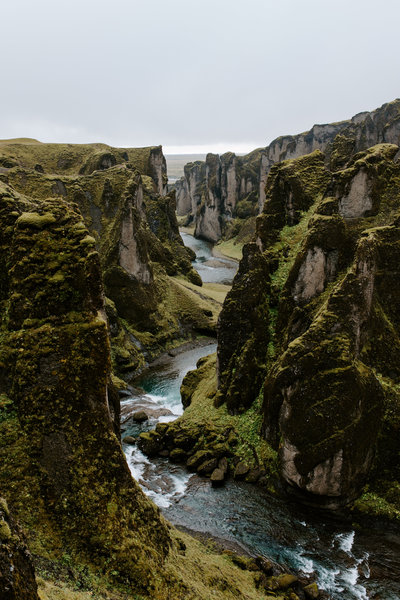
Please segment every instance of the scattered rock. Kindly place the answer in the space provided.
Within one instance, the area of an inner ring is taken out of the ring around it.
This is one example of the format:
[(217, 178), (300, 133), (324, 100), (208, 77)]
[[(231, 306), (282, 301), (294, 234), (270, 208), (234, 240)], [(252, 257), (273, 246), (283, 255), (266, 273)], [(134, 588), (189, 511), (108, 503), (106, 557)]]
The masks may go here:
[(138, 439), (138, 446), (143, 452), (145, 454), (150, 457), (158, 454), (160, 450), (160, 435), (155, 431), (153, 430), (149, 432), (145, 432), (141, 433)]
[(298, 578), (296, 576), (286, 573), (284, 573), (277, 576), (268, 577), (266, 585), (266, 589), (273, 591), (282, 590), (286, 590), (294, 584), (298, 582)]
[(222, 470), (224, 474), (227, 474), (228, 470), (228, 461), (226, 457), (224, 457), (220, 459), (218, 463), (218, 469)]
[(140, 411), (134, 412), (132, 416), (133, 420), (139, 423), (140, 423), (144, 422), (148, 420), (148, 416), (146, 412), (142, 410)]
[(248, 465), (248, 464), (243, 461), (240, 461), (237, 465), (234, 472), (234, 479), (239, 480), (244, 479), (250, 469)]
[(169, 427), (169, 424), (167, 423), (157, 423), (155, 430), (162, 436), (164, 436), (166, 433)]
[(186, 464), (188, 469), (192, 471), (196, 471), (199, 466), (207, 460), (211, 459), (212, 458), (212, 454), (207, 450), (199, 450), (192, 456), (188, 459)]
[(306, 596), (308, 598), (311, 600), (317, 600), (320, 596), (320, 592), (316, 583), (314, 582), (304, 587), (303, 589)]
[(185, 463), (187, 459), (187, 453), (183, 450), (179, 448), (174, 448), (169, 454), (169, 458), (171, 462), (178, 463)]
[(224, 483), (225, 477), (225, 473), (222, 469), (218, 468), (216, 468), (212, 473), (210, 478), (212, 486), (215, 487), (219, 487), (223, 485)]
[(253, 468), (252, 470), (251, 468), (245, 478), (247, 482), (252, 483), (256, 483), (264, 474), (265, 476), (265, 470), (260, 468)]
[(288, 589), (290, 587), (299, 580), (296, 576), (289, 574), (285, 573), (287, 574), (282, 574), (280, 575), (276, 578), (278, 583), (279, 589), (284, 590)]
[(262, 571), (267, 575), (271, 575), (273, 571), (273, 565), (271, 561), (266, 558), (262, 556), (257, 556), (255, 560), (256, 563), (261, 571)]
[(212, 473), (216, 468), (218, 464), (218, 460), (214, 457), (207, 460), (202, 463), (197, 467), (197, 471), (199, 475), (206, 475)]
[(132, 436), (126, 436), (122, 439), (123, 443), (130, 445), (135, 445), (136, 443), (136, 438), (135, 438)]

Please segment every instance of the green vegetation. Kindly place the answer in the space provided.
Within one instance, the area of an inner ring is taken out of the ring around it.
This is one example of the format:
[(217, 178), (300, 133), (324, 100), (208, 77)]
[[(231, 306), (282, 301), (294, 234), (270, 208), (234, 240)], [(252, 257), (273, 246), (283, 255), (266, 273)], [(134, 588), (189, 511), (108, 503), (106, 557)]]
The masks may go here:
[(214, 249), (217, 255), (220, 254), (225, 257), (231, 258), (238, 261), (242, 258), (243, 243), (238, 243), (236, 239), (234, 238), (219, 242)]
[[(208, 460), (212, 461), (214, 455), (218, 458), (227, 457), (232, 473), (239, 459), (248, 465), (249, 477), (253, 476), (255, 470), (260, 471), (257, 477), (266, 476), (265, 485), (271, 485), (270, 478), (276, 476), (277, 454), (263, 438), (261, 434), (262, 422), (261, 408), (262, 394), (249, 410), (238, 415), (230, 415), (225, 404), (219, 406), (215, 401), (217, 389), (216, 384), (216, 354), (199, 360), (196, 371), (189, 372), (184, 379), (181, 390), (185, 410), (182, 416), (169, 425), (158, 426), (156, 430), (157, 434), (153, 440), (156, 444), (153, 449), (156, 453), (163, 448), (167, 448), (172, 456), (174, 449), (179, 448), (185, 450), (180, 459), (186, 461), (188, 465), (196, 465), (201, 470), (202, 463)], [(149, 434), (141, 434), (144, 441), (144, 436)]]
[[(247, 414), (250, 407), (257, 407), (263, 415), (262, 427), (271, 446), (280, 452), (282, 476), (291, 484), (326, 498), (327, 505), (332, 507), (352, 502), (368, 477), (369, 487), (355, 504), (356, 510), (396, 518), (400, 505), (398, 484), (400, 480), (398, 430), (399, 392), (397, 382), (400, 347), (397, 305), (399, 246), (397, 224), (399, 216), (400, 178), (399, 164), (392, 161), (399, 147), (388, 144), (381, 144), (346, 159), (347, 168), (331, 175), (326, 169), (323, 156), (320, 152), (274, 165), (267, 180), (265, 210), (257, 219), (257, 244), (245, 245), (238, 274), (224, 304), (219, 323), (219, 370), (220, 386), (216, 397), (218, 404), (225, 403), (229, 412)], [(329, 483), (330, 461), (346, 465), (334, 486)], [(314, 470), (326, 472), (327, 482), (314, 476)], [(356, 202), (365, 197), (365, 210)], [(258, 398), (261, 387), (263, 391), (262, 407)], [(294, 446), (296, 450), (295, 460), (289, 459)]]

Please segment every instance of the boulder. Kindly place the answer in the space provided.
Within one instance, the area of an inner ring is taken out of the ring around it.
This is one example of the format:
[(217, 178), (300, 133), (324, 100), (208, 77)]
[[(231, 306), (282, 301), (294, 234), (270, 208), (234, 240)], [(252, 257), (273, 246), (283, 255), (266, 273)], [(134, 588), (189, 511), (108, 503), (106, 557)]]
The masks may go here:
[(187, 459), (187, 453), (183, 450), (179, 448), (175, 448), (169, 452), (169, 458), (171, 462), (178, 463), (185, 463)]
[(188, 469), (192, 471), (196, 471), (199, 465), (212, 458), (212, 455), (210, 451), (206, 450), (199, 450), (188, 459), (186, 464)]
[(153, 430), (149, 432), (144, 432), (140, 434), (139, 438), (137, 443), (139, 448), (141, 449), (143, 453), (150, 457), (152, 456), (156, 456), (159, 452), (161, 448), (160, 441), (160, 435), (155, 431)]
[(309, 600), (317, 600), (320, 596), (320, 592), (317, 583), (314, 582), (304, 587), (303, 590), (306, 596)]
[(212, 486), (215, 487), (219, 487), (223, 485), (224, 484), (225, 476), (225, 472), (220, 468), (216, 468), (212, 473), (210, 478)]
[(148, 416), (146, 412), (142, 410), (135, 412), (132, 416), (133, 420), (139, 423), (140, 423), (144, 422), (148, 420)]
[(214, 457), (207, 460), (202, 463), (197, 467), (197, 471), (199, 475), (208, 475), (213, 472), (216, 468), (218, 463), (217, 459)]
[(130, 445), (135, 445), (136, 443), (136, 438), (135, 438), (132, 436), (125, 436), (122, 440), (123, 443)]
[(236, 466), (234, 473), (234, 479), (239, 480), (244, 479), (248, 473), (250, 469), (248, 464), (244, 461), (240, 461)]
[(267, 575), (271, 575), (273, 571), (273, 565), (271, 561), (266, 558), (262, 556), (257, 556), (255, 560), (260, 570), (264, 572)]

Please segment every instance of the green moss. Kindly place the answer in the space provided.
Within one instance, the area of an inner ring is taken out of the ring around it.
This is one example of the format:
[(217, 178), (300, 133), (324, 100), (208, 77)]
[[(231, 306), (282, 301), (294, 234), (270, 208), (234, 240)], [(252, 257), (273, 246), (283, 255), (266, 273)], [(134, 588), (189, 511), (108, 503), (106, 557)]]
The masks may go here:
[(33, 227), (38, 229), (42, 229), (55, 222), (56, 220), (54, 216), (50, 213), (39, 214), (31, 212), (33, 213), (22, 213), (20, 217), (17, 220), (17, 224), (21, 227)]
[(199, 463), (195, 455), (207, 459), (213, 456), (234, 456), (245, 461), (252, 467), (262, 467), (269, 476), (276, 474), (276, 453), (261, 437), (262, 416), (260, 409), (262, 398), (261, 394), (256, 403), (247, 411), (239, 415), (230, 415), (225, 404), (217, 408), (214, 401), (216, 392), (216, 355), (211, 355), (199, 361), (197, 370), (188, 373), (184, 379), (181, 391), (185, 410), (183, 415), (169, 426), (168, 430), (161, 433), (167, 440), (172, 438), (177, 446), (180, 438), (183, 444), (189, 444), (191, 457), (189, 461)]
[(0, 498), (0, 510), (5, 516), (9, 516), (9, 511), (7, 503), (5, 499), (1, 497)]
[(6, 542), (10, 539), (12, 534), (9, 526), (4, 520), (0, 520), (0, 539), (2, 543)]
[(279, 267), (272, 273), (270, 278), (273, 286), (279, 291), (283, 289), (289, 274), (304, 242), (310, 222), (316, 210), (316, 206), (314, 203), (308, 211), (300, 211), (300, 220), (298, 224), (293, 226), (286, 225), (280, 230), (279, 237), (279, 241), (274, 244), (268, 252), (275, 255), (279, 258)]
[(364, 492), (354, 503), (354, 508), (363, 514), (397, 520), (400, 520), (400, 509), (397, 508), (382, 497), (375, 493), (371, 492)]

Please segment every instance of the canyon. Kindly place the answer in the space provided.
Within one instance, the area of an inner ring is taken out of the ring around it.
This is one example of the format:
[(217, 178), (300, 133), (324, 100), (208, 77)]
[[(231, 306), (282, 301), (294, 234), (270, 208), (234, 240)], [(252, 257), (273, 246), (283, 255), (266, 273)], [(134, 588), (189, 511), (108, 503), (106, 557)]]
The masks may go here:
[(240, 235), (248, 241), (254, 231), (254, 222), (250, 236), (248, 231), (248, 219), (262, 212), (266, 196), (265, 191), (268, 175), (273, 165), (284, 160), (296, 158), (320, 149), (324, 154), (327, 168), (334, 171), (342, 167), (347, 157), (379, 143), (391, 143), (398, 144), (400, 127), (398, 117), (400, 100), (395, 100), (371, 112), (362, 112), (345, 121), (330, 124), (314, 125), (309, 131), (295, 135), (286, 135), (277, 138), (264, 148), (256, 149), (245, 156), (237, 156), (230, 151), (222, 155), (208, 154), (205, 161), (196, 161), (185, 166), (183, 177), (176, 182), (177, 212), (181, 216), (186, 215), (188, 223), (194, 223), (196, 236), (215, 242), (227, 235), (231, 237)]
[[(229, 478), (257, 485), (258, 493), (331, 512), (344, 511), (356, 523), (381, 519), (395, 529), (400, 516), (399, 375), (400, 153), (400, 100), (340, 123), (314, 126), (308, 133), (283, 137), (243, 157), (229, 153), (186, 165), (183, 177), (170, 192), (162, 147), (121, 149), (99, 144), (44, 144), (30, 139), (0, 141), (0, 457), (0, 583), (8, 600), (38, 600), (33, 564), (40, 571), (39, 598), (50, 600), (59, 579), (67, 589), (81, 580), (86, 589), (109, 598), (266, 598), (328, 598), (312, 579), (303, 579), (259, 556), (245, 557), (209, 546), (171, 525), (131, 475), (121, 444), (121, 399), (134, 395), (138, 377), (160, 356), (174, 355), (183, 344), (209, 336), (218, 338), (216, 353), (202, 356), (181, 383), (183, 415), (141, 432), (136, 445), (146, 456), (160, 456), (208, 478), (216, 488)], [(213, 242), (229, 238), (244, 248), (232, 285), (201, 281), (194, 251), (183, 244), (176, 216), (194, 229), (194, 236)]]

